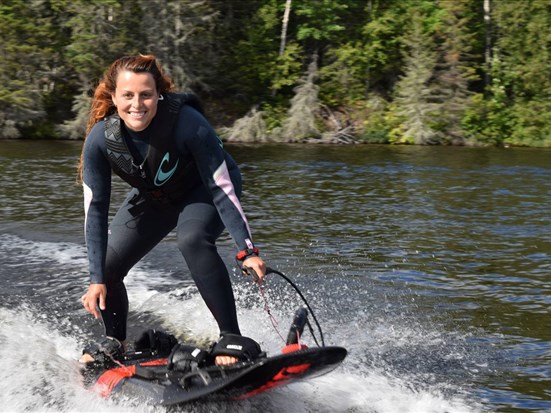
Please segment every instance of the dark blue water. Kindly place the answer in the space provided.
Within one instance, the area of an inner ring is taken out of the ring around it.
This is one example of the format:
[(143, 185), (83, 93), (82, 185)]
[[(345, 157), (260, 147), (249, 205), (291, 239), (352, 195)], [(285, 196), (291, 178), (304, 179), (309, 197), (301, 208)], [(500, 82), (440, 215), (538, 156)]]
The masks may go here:
[[(228, 147), (242, 167), (246, 188), (243, 200), (255, 237), (268, 263), (294, 279), (311, 302), (324, 329), (326, 343), (346, 346), (351, 351), (343, 366), (327, 376), (284, 388), (248, 401), (224, 405), (190, 405), (178, 411), (277, 412), (551, 412), (551, 274), (551, 150), (517, 149), (365, 146), (263, 145)], [(133, 400), (107, 401), (83, 388), (76, 360), (84, 342), (102, 332), (101, 325), (86, 314), (78, 302), (87, 285), (81, 193), (74, 174), (80, 142), (0, 142), (0, 280), (0, 323), (1, 411), (166, 411), (136, 404)], [(216, 328), (197, 293), (172, 237), (168, 237), (131, 272), (127, 282), (131, 303), (131, 335), (151, 325), (205, 343), (216, 337)], [(236, 273), (233, 277), (243, 332), (258, 339), (268, 352), (277, 352), (282, 343), (269, 318), (257, 287)], [(282, 334), (300, 300), (284, 281), (273, 275), (266, 283), (267, 302)], [(226, 234), (218, 246), (229, 267), (233, 269), (234, 246)], [(112, 209), (121, 201), (127, 189), (117, 181)]]

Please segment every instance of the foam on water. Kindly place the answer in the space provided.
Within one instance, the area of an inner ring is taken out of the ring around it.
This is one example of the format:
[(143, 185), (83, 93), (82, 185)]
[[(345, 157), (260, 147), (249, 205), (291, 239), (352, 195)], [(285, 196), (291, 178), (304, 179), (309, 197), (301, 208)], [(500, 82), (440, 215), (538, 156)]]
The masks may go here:
[[(31, 309), (23, 307), (16, 310), (0, 309), (0, 361), (3, 374), (0, 384), (2, 388), (2, 411), (94, 411), (99, 412), (126, 411), (151, 412), (165, 410), (136, 404), (131, 400), (105, 401), (93, 392), (84, 389), (76, 360), (80, 352), (76, 338), (60, 335), (53, 325), (36, 318)], [(437, 389), (418, 390), (412, 387), (410, 382), (399, 377), (392, 377), (389, 372), (366, 367), (352, 368), (347, 363), (328, 375), (279, 389), (249, 401), (232, 403), (228, 411), (257, 411), (260, 407), (272, 411), (305, 412), (440, 412), (471, 412), (475, 410), (459, 398), (448, 399)], [(184, 406), (180, 411), (211, 411), (215, 404), (189, 406), (192, 410)], [(359, 360), (354, 360), (359, 349), (351, 348), (349, 358), (352, 366)], [(246, 324), (253, 323), (256, 317), (249, 318), (245, 312), (242, 316)]]
[[(381, 310), (366, 308), (347, 309), (355, 302), (342, 301), (346, 306), (339, 313), (331, 295), (340, 293), (326, 286), (319, 288), (315, 307), (325, 333), (326, 345), (344, 345), (350, 352), (344, 364), (328, 375), (278, 389), (250, 400), (220, 405), (209, 403), (183, 406), (175, 411), (192, 412), (222, 411), (233, 412), (279, 411), (298, 412), (411, 412), (458, 413), (481, 411), (481, 407), (469, 400), (468, 391), (438, 375), (438, 363), (444, 365), (443, 376), (449, 368), (466, 370), (461, 374), (475, 374), (469, 369), (484, 368), (484, 356), (474, 356), (464, 336), (450, 336), (431, 324), (412, 325), (408, 319), (390, 315)], [(83, 386), (77, 361), (81, 350), (83, 325), (68, 325), (62, 315), (45, 314), (29, 300), (13, 309), (0, 308), (0, 384), (1, 388), (0, 411), (81, 411), (110, 412), (114, 411), (165, 412), (165, 408), (140, 405), (133, 400), (106, 401)], [(163, 269), (151, 269), (146, 260), (131, 271), (127, 282), (133, 320), (148, 315), (162, 328), (200, 343), (207, 343), (217, 338), (217, 327), (194, 285), (173, 279)], [(267, 352), (275, 355), (283, 345), (280, 335), (285, 337), (294, 312), (301, 303), (292, 290), (277, 287), (275, 282), (267, 281), (262, 294), (257, 286), (238, 276), (233, 276), (238, 313), (243, 334), (256, 338)], [(0, 250), (14, 270), (38, 273), (41, 267), (48, 266), (49, 270), (73, 272), (86, 267), (85, 248), (77, 244), (29, 241), (15, 236), (1, 235)], [(309, 333), (304, 333), (304, 342), (311, 346), (315, 345)], [(343, 281), (343, 289), (355, 289)], [(315, 296), (313, 291), (304, 291), (308, 297)]]
[(57, 242), (35, 241), (25, 239), (18, 236), (7, 234), (0, 234), (0, 252), (4, 257), (10, 261), (10, 266), (26, 266), (34, 264), (43, 266), (49, 263), (54, 263), (60, 265), (69, 265), (81, 268), (86, 268), (87, 263), (85, 247), (77, 244), (65, 242)]
[[(112, 402), (102, 399), (95, 392), (84, 389), (77, 359), (80, 353), (76, 338), (61, 335), (54, 325), (40, 319), (34, 314), (32, 309), (25, 306), (12, 310), (0, 308), (0, 368), (2, 375), (0, 382), (0, 411), (12, 412), (29, 411), (51, 412), (68, 411), (95, 411), (100, 412), (115, 411), (131, 411), (123, 405), (114, 406)], [(149, 407), (137, 411), (152, 411)]]

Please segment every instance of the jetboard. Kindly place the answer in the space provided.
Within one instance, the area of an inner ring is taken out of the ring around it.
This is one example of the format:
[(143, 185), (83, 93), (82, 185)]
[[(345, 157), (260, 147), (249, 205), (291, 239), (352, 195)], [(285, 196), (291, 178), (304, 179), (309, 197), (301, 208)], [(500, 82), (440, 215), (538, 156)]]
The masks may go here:
[(99, 375), (93, 386), (105, 397), (118, 396), (135, 399), (154, 405), (173, 405), (202, 400), (241, 400), (260, 394), (272, 389), (298, 381), (323, 375), (333, 370), (345, 359), (347, 352), (344, 348), (335, 346), (308, 348), (290, 345), (285, 348), (287, 352), (271, 357), (263, 357), (250, 362), (243, 362), (230, 366), (211, 366), (191, 371), (178, 380), (169, 379), (167, 372), (168, 359), (146, 360), (134, 364), (112, 368)]
[(83, 370), (86, 383), (94, 388), (104, 397), (122, 397), (153, 405), (161, 405), (168, 406), (197, 401), (241, 400), (252, 397), (278, 387), (329, 373), (341, 364), (348, 354), (344, 347), (323, 345), (310, 348), (298, 342), (307, 321), (307, 308), (300, 308), (296, 313), (284, 348), (281, 354), (268, 357), (264, 353), (259, 357), (251, 361), (239, 362), (230, 366), (218, 366), (214, 364), (191, 367), (182, 371), (175, 371), (169, 360), (171, 356), (163, 358), (156, 352), (127, 352), (121, 360), (112, 360), (103, 368), (94, 367)]

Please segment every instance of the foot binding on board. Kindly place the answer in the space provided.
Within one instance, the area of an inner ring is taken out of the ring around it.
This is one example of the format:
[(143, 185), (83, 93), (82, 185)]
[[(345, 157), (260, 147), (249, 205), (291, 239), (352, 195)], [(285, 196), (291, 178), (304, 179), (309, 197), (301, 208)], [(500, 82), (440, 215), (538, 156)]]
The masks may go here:
[(124, 351), (123, 346), (120, 341), (112, 337), (105, 337), (102, 341), (90, 343), (85, 347), (82, 353), (84, 358), (87, 354), (91, 360), (89, 361), (80, 361), (87, 367), (94, 367), (115, 365), (124, 358)]
[(143, 332), (141, 336), (135, 341), (134, 348), (136, 352), (148, 353), (152, 356), (168, 357), (178, 343), (176, 337), (171, 334), (161, 331), (153, 329), (148, 330)]
[(241, 361), (251, 361), (266, 355), (261, 350), (260, 346), (257, 342), (250, 338), (235, 334), (228, 334), (223, 335), (219, 341), (214, 345), (211, 351), (211, 355), (215, 357), (221, 355), (234, 357)]

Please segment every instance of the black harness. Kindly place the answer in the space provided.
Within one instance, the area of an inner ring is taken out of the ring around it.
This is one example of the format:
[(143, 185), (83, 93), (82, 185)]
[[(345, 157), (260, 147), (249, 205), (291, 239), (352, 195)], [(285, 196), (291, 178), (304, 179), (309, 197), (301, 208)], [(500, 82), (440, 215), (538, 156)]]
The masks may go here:
[(139, 194), (130, 201), (134, 206), (131, 210), (132, 214), (139, 213), (145, 202), (149, 203), (153, 202), (161, 204), (178, 202), (189, 190), (198, 185), (201, 181), (195, 162), (190, 158), (183, 158), (178, 150), (174, 133), (174, 128), (181, 106), (187, 104), (203, 113), (202, 106), (197, 97), (189, 93), (181, 94), (166, 93), (158, 103), (157, 113), (150, 126), (151, 134), (148, 151), (143, 162), (136, 162), (136, 152), (125, 133), (120, 117), (115, 114), (105, 119), (105, 140), (108, 159), (114, 172), (130, 185), (139, 190)]

